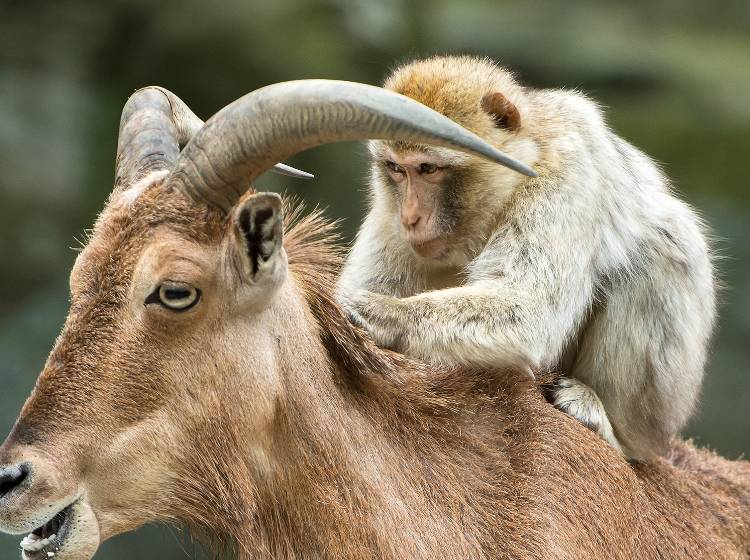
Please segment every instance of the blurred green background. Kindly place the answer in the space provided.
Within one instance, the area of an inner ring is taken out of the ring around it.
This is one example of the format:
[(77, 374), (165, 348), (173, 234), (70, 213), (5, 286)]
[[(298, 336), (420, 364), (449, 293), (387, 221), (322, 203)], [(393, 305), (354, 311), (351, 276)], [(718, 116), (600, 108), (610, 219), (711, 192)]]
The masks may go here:
[[(750, 170), (750, 3), (746, 0), (595, 1), (367, 0), (296, 0), (207, 2), (203, 0), (113, 0), (109, 2), (0, 0), (0, 293), (0, 432), (5, 435), (31, 388), (66, 314), (68, 276), (83, 229), (90, 226), (111, 188), (119, 112), (128, 95), (139, 86), (158, 83), (174, 91), (204, 118), (243, 94), (269, 83), (300, 78), (329, 78), (378, 83), (397, 62), (435, 53), (477, 53), (497, 58), (532, 86), (578, 88), (608, 107), (609, 121), (616, 131), (664, 164), (681, 195), (699, 209), (712, 226), (725, 290), (701, 408), (687, 433), (732, 459), (750, 450), (750, 377), (747, 366), (750, 355), (750, 196), (747, 177)], [(344, 232), (350, 236), (362, 218), (365, 171), (363, 146), (344, 144), (319, 148), (298, 156), (289, 162), (317, 174), (315, 183), (265, 177), (263, 187), (297, 193), (307, 202), (327, 206), (331, 216), (346, 217)], [(195, 548), (173, 530), (148, 528), (106, 543), (96, 558), (199, 558)], [(18, 538), (1, 536), (0, 559), (18, 557)]]

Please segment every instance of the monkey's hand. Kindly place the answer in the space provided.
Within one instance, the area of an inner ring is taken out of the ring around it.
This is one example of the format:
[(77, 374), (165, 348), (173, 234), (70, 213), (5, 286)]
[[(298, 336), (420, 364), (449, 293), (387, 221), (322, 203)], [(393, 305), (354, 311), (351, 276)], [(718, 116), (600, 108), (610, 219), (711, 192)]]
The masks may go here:
[(466, 322), (459, 309), (450, 306), (450, 300), (437, 299), (434, 303), (426, 296), (407, 298), (399, 298), (363, 290), (358, 290), (339, 298), (352, 323), (366, 330), (378, 346), (399, 352), (413, 358), (444, 365), (472, 365), (480, 367), (511, 367), (525, 372), (531, 379), (535, 378), (534, 372), (539, 368), (538, 364), (516, 346), (511, 345), (503, 334), (503, 329), (499, 326), (486, 336), (455, 336)]
[(340, 299), (340, 302), (350, 320), (353, 324), (366, 330), (375, 343), (380, 347), (403, 352), (403, 338), (404, 330), (399, 323), (405, 320), (400, 299), (395, 297), (379, 294), (365, 290), (359, 290)]

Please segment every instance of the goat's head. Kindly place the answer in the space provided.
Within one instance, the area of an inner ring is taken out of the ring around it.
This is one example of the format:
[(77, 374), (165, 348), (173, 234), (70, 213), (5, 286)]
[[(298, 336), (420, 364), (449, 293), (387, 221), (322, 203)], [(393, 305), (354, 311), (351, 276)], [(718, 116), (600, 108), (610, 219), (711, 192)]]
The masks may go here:
[[(404, 97), (372, 87), (342, 82), (308, 81), (280, 84), (256, 91), (227, 107), (204, 125), (183, 103), (167, 90), (148, 88), (136, 92), (125, 106), (120, 128), (115, 188), (70, 276), (71, 304), (68, 318), (33, 391), (0, 452), (0, 529), (11, 533), (29, 533), (22, 543), (24, 559), (87, 559), (110, 536), (155, 520), (196, 521), (183, 513), (192, 507), (197, 518), (209, 502), (230, 506), (236, 495), (205, 495), (239, 473), (227, 471), (235, 452), (252, 459), (232, 468), (245, 469), (246, 496), (253, 496), (253, 482), (268, 467), (263, 442), (284, 388), (282, 361), (313, 362), (315, 328), (298, 283), (290, 274), (284, 245), (281, 200), (276, 194), (248, 194), (250, 182), (277, 161), (305, 148), (329, 141), (380, 138), (438, 144), (475, 152), (503, 162), (505, 156), (446, 118)], [(284, 358), (281, 347), (296, 349)]]

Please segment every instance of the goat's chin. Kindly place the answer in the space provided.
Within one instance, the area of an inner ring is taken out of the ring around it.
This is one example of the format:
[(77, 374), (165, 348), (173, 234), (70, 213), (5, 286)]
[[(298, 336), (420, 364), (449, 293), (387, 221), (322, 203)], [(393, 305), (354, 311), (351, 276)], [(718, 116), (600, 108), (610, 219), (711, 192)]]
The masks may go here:
[(97, 518), (89, 504), (82, 497), (58, 513), (48, 522), (25, 537), (22, 543), (22, 560), (89, 560), (95, 555), (100, 543), (100, 532)]

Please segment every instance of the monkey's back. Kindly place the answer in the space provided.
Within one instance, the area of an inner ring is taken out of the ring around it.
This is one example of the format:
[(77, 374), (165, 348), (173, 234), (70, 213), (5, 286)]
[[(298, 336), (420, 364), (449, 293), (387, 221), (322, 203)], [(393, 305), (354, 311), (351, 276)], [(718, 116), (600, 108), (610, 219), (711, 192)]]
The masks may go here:
[(714, 274), (706, 228), (699, 215), (673, 192), (669, 180), (653, 160), (609, 129), (597, 105), (578, 92), (545, 90), (531, 94), (532, 105), (540, 115), (540, 138), (551, 166), (546, 172), (558, 179), (543, 184), (543, 192), (522, 193), (542, 208), (547, 198), (556, 197), (563, 201), (556, 206), (570, 209), (562, 212), (550, 207), (547, 218), (550, 222), (585, 221), (587, 234), (576, 238), (559, 237), (561, 252), (567, 244), (584, 244), (592, 258), (582, 264), (594, 287), (592, 303), (569, 341), (558, 368), (593, 388), (602, 401), (616, 435), (629, 457), (650, 460), (666, 452), (668, 440), (683, 428), (695, 408), (703, 378), (708, 345), (715, 320)]

